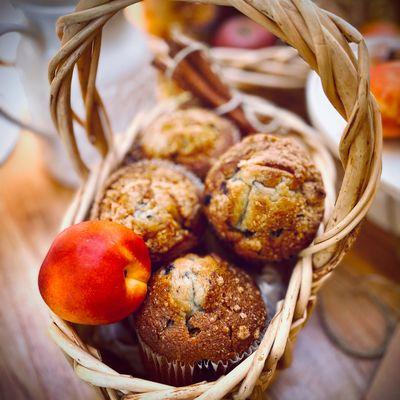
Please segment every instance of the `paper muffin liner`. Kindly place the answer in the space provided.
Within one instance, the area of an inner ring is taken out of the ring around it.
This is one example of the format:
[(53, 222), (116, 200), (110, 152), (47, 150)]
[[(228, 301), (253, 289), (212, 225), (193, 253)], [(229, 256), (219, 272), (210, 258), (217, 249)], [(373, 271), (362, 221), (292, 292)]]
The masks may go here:
[(213, 362), (209, 360), (203, 360), (193, 363), (188, 364), (180, 361), (168, 361), (167, 358), (154, 352), (141, 338), (139, 334), (137, 333), (139, 347), (143, 362), (146, 369), (151, 378), (164, 383), (176, 386), (181, 386), (203, 381), (211, 381), (215, 380), (219, 377), (226, 374), (239, 364), (246, 358), (252, 354), (259, 346), (261, 339), (256, 341), (250, 346), (248, 350), (226, 361)]

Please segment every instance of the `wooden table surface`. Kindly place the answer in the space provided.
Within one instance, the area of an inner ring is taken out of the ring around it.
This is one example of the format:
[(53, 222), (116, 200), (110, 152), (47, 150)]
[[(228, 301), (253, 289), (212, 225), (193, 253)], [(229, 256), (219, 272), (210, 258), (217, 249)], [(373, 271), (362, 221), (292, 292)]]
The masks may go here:
[[(48, 399), (89, 400), (98, 398), (95, 390), (77, 378), (61, 352), (51, 340), (47, 332), (49, 322), (46, 308), (40, 297), (37, 287), (37, 274), (42, 259), (51, 242), (73, 193), (54, 182), (48, 175), (41, 161), (41, 149), (37, 140), (29, 133), (25, 133), (16, 150), (6, 165), (0, 168), (0, 341), (0, 399)], [(328, 338), (322, 326), (320, 312), (315, 312), (305, 329), (300, 333), (295, 349), (293, 364), (288, 370), (282, 371), (266, 394), (267, 399), (324, 399), (400, 399), (398, 373), (400, 365), (400, 330), (396, 322), (400, 305), (399, 292), (393, 284), (400, 282), (399, 256), (398, 241), (370, 224), (365, 222), (357, 244), (322, 290), (324, 313), (329, 323), (347, 344), (360, 350), (370, 350), (377, 346), (385, 335), (385, 316), (391, 323), (387, 350), (382, 358), (369, 360), (351, 357), (336, 347)], [(374, 294), (371, 299), (364, 293)]]

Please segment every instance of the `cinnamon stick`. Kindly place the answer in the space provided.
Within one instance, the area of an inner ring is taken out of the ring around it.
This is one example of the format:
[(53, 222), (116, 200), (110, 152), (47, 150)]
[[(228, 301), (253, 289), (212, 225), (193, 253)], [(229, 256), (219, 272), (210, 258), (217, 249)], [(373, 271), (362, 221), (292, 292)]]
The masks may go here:
[[(173, 78), (178, 84), (182, 88), (189, 91), (207, 105), (216, 108), (226, 103), (230, 100), (231, 96), (229, 89), (220, 79), (218, 75), (214, 72), (200, 52), (193, 52), (176, 66), (173, 76)], [(226, 114), (228, 117), (233, 120), (239, 127), (243, 135), (255, 132), (255, 130), (246, 117), (241, 107), (240, 106)], [(168, 42), (170, 55), (173, 58), (183, 47), (178, 43), (172, 40)], [(153, 63), (156, 67), (165, 71), (166, 67), (161, 60), (156, 59)]]

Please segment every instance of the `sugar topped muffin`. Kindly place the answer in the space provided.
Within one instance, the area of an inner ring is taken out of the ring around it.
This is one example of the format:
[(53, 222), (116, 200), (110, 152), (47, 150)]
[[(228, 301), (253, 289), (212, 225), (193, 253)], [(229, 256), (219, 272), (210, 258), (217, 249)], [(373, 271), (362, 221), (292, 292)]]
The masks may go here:
[(157, 119), (146, 129), (140, 134), (137, 144), (140, 152), (147, 158), (153, 158), (168, 159), (185, 166), (200, 177), (203, 178), (218, 157), (234, 144), (239, 141), (239, 131), (231, 122), (217, 115), (213, 112), (205, 109), (195, 108), (181, 110), (177, 110), (171, 113), (163, 115)]
[(201, 213), (202, 184), (199, 179), (184, 168), (166, 161), (156, 160), (145, 160), (131, 164), (116, 171), (108, 180), (103, 191), (98, 195), (91, 213), (91, 219), (109, 220), (120, 223), (131, 229), (143, 238), (150, 250), (152, 261), (157, 262), (169, 260), (194, 247), (198, 242), (203, 230), (204, 222)]
[[(160, 357), (157, 362), (164, 360), (167, 364), (173, 362), (183, 370), (188, 366), (195, 367), (195, 380), (205, 379), (201, 372), (205, 361), (227, 367), (242, 359), (243, 354), (251, 351), (253, 345), (258, 342), (266, 322), (267, 312), (258, 288), (250, 277), (243, 271), (228, 263), (213, 253), (202, 257), (194, 254), (187, 254), (157, 271), (151, 279), (147, 298), (136, 316), (136, 328), (141, 341), (147, 352), (147, 360), (152, 360), (151, 356)], [(173, 379), (163, 379), (177, 384)], [(221, 368), (222, 373), (226, 372), (226, 368)]]
[(323, 216), (325, 193), (321, 175), (303, 148), (292, 138), (279, 138), (265, 134), (256, 134), (246, 138), (226, 152), (208, 173), (205, 184), (204, 210), (219, 237), (231, 245), (237, 254), (245, 258), (254, 260), (277, 261), (290, 258), (309, 245), (313, 239)]

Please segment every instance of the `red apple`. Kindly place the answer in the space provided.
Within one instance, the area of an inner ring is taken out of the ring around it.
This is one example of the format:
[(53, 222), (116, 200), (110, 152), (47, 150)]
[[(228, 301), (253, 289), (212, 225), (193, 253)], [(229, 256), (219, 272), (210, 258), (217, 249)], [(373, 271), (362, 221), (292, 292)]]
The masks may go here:
[(248, 49), (256, 49), (271, 46), (276, 42), (276, 37), (263, 27), (245, 16), (238, 16), (227, 19), (217, 31), (213, 42), (214, 46), (221, 47), (230, 47)]
[(151, 265), (149, 251), (143, 240), (129, 229), (117, 223), (106, 221), (87, 221), (72, 226), (63, 231), (56, 237), (49, 250), (40, 269), (38, 281), (40, 292), (44, 300), (53, 312), (62, 318), (71, 322), (92, 325), (113, 323), (126, 317), (137, 309), (144, 299), (147, 291), (147, 282), (150, 277)]

